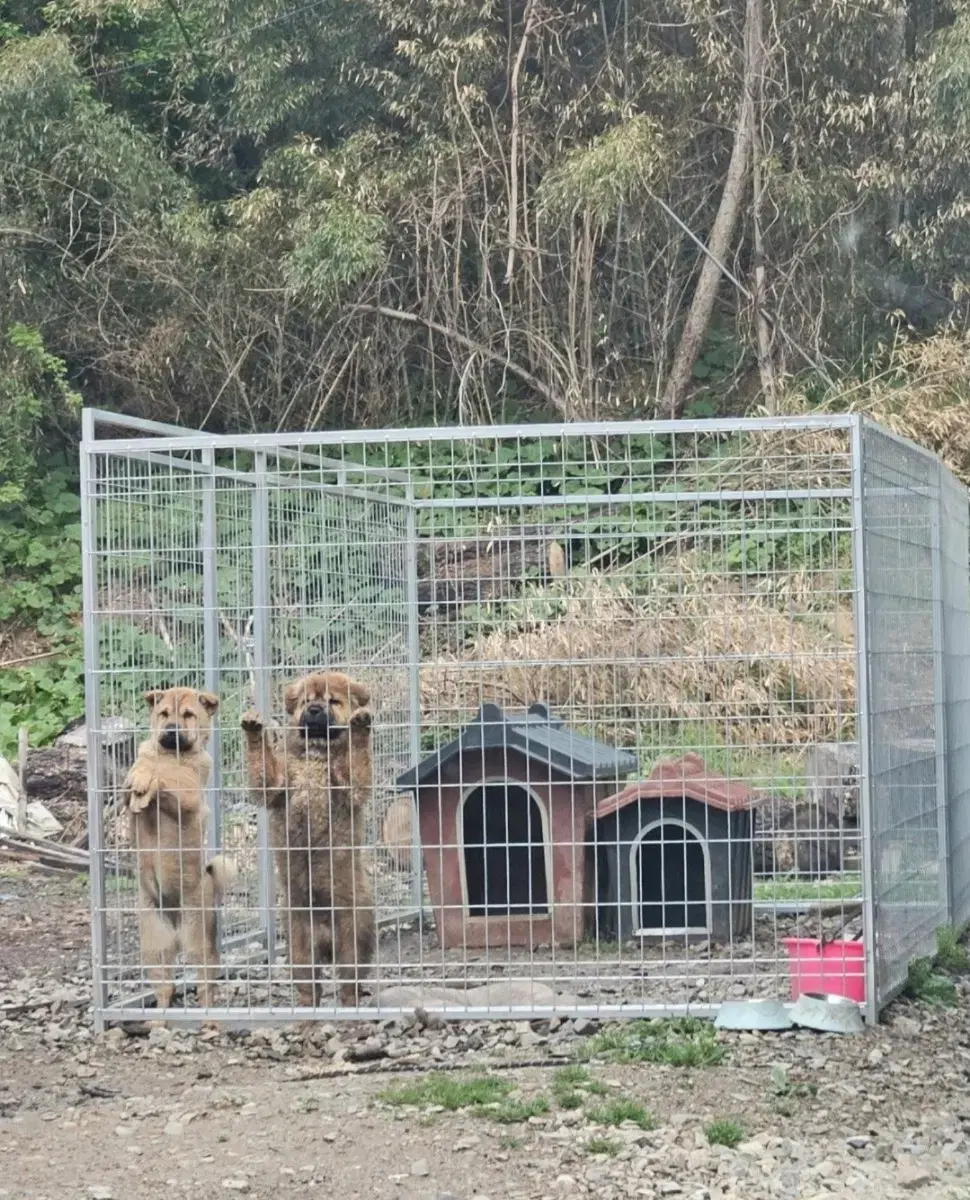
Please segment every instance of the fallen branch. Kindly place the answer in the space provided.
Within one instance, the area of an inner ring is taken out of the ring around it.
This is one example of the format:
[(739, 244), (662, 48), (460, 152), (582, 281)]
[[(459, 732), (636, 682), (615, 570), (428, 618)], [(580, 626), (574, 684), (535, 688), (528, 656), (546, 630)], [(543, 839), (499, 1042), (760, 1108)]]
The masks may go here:
[(354, 311), (368, 312), (404, 323), (418, 325), (458, 343), (474, 353), (478, 353), (496, 363), (525, 383), (544, 399), (557, 411), (562, 411), (561, 400), (550, 389), (528, 370), (502, 354), (456, 330), (447, 327), (417, 314), (380, 305), (359, 303), (351, 306)]

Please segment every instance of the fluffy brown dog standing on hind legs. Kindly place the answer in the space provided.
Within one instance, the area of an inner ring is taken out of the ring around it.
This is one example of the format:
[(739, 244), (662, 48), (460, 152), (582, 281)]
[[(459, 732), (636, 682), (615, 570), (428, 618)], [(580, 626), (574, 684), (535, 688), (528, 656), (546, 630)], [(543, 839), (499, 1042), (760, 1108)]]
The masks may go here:
[(202, 1004), (211, 1006), (220, 963), (215, 911), (235, 873), (235, 867), (220, 855), (205, 863), (208, 811), (203, 793), (213, 764), (205, 747), (219, 702), (215, 695), (183, 687), (147, 692), (145, 698), (150, 708), (150, 736), (143, 742), (124, 784), (123, 797), (130, 816), (131, 837), (138, 864), (142, 956), (160, 1008), (170, 1008), (174, 993), (173, 963), (180, 946), (199, 971), (199, 997)]
[(289, 953), (302, 1007), (313, 1007), (321, 996), (320, 965), (334, 962), (343, 1005), (358, 1004), (360, 969), (373, 961), (376, 941), (372, 886), (360, 856), (365, 804), (372, 782), (370, 694), (363, 685), (338, 672), (314, 672), (289, 684), (284, 691), (287, 726), (281, 747), (255, 711), (243, 716), (250, 784), (256, 802), (268, 807), (270, 834), (287, 912)]

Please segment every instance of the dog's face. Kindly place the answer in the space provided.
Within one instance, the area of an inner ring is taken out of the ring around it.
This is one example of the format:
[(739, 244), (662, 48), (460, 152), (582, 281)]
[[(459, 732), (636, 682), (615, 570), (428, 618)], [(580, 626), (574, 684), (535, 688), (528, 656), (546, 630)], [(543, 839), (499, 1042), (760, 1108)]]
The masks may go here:
[(289, 684), (284, 691), (284, 701), (289, 723), (303, 731), (308, 739), (325, 740), (333, 745), (348, 737), (351, 729), (368, 729), (372, 722), (369, 692), (365, 686), (338, 672), (315, 672)]
[(150, 729), (159, 747), (168, 752), (189, 753), (204, 745), (210, 733), (212, 718), (219, 706), (219, 699), (213, 694), (183, 687), (178, 687), (170, 689), (150, 691), (144, 695), (150, 709)]

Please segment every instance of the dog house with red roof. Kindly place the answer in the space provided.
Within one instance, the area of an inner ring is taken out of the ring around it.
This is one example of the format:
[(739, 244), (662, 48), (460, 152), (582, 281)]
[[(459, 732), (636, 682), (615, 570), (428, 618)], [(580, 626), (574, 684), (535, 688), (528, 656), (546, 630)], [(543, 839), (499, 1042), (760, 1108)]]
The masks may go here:
[(486, 702), (458, 737), (396, 779), (398, 788), (416, 794), (423, 858), (436, 929), (442, 949), (575, 944), (583, 936), (586, 913), (586, 841), (597, 801), (615, 793), (617, 787), (638, 768), (635, 754), (596, 742), (554, 719), (545, 705), (536, 703), (522, 716), (507, 716), (497, 705)]
[(698, 755), (690, 753), (679, 760), (660, 761), (646, 780), (637, 782), (597, 803), (594, 835), (598, 933), (601, 938), (651, 938), (706, 939), (725, 944), (750, 933), (752, 924), (752, 793), (748, 788), (710, 770)]

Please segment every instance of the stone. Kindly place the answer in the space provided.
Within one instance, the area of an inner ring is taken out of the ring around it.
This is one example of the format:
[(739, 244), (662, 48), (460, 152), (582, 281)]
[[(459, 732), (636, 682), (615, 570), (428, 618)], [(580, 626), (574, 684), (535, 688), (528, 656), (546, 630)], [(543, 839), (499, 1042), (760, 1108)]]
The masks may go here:
[(914, 1192), (932, 1183), (934, 1177), (927, 1171), (917, 1166), (906, 1165), (898, 1168), (895, 1183), (906, 1191)]
[(423, 1159), (419, 1159), (412, 1163), (410, 1169), (410, 1175), (413, 1177), (427, 1177), (430, 1173), (430, 1169), (427, 1160)]
[(455, 1144), (453, 1148), (455, 1152), (462, 1152), (470, 1150), (476, 1147), (480, 1144), (480, 1138), (474, 1135), (470, 1135), (459, 1140)]
[(87, 1188), (88, 1194), (92, 1200), (114, 1200), (114, 1192), (108, 1185), (92, 1185)]
[(866, 1147), (870, 1144), (870, 1139), (864, 1135), (853, 1135), (846, 1139), (847, 1145), (854, 1150), (860, 1150)]
[(222, 1180), (222, 1185), (223, 1189), (244, 1194), (250, 1192), (250, 1185), (247, 1179), (239, 1177), (233, 1177)]

